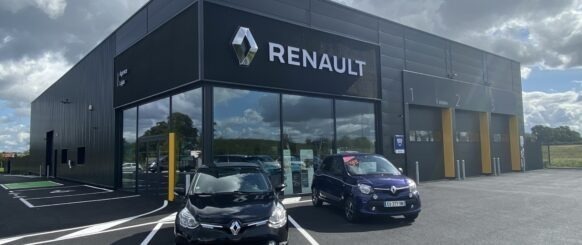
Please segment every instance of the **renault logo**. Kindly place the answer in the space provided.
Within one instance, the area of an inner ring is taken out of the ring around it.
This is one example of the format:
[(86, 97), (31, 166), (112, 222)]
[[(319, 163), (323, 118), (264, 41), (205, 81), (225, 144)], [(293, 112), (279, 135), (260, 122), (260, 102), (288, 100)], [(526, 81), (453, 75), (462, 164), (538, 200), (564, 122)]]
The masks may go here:
[(236, 221), (233, 221), (229, 228), (230, 228), (230, 230), (234, 236), (238, 235), (239, 231), (240, 233), (241, 227), (241, 226), (239, 222), (235, 220)]
[(393, 193), (391, 194), (395, 194), (397, 190), (398, 189), (394, 186), (391, 186), (390, 191)]
[(254, 38), (249, 28), (245, 27), (239, 27), (232, 41), (232, 45), (239, 61), (239, 65), (244, 66), (249, 66), (258, 50), (258, 46), (254, 39)]

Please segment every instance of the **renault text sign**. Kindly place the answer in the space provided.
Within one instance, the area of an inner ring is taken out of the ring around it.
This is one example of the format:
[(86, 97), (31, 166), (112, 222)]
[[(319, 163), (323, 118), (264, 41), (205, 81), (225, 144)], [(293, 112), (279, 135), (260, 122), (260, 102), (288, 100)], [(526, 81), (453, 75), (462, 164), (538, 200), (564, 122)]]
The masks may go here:
[(334, 34), (258, 15), (208, 2), (205, 6), (204, 25), (204, 36), (203, 75), (201, 79), (238, 85), (327, 94), (352, 96), (368, 98), (380, 98), (380, 50), (378, 45), (360, 41)]
[(284, 46), (277, 43), (269, 42), (269, 61), (274, 62), (278, 62), (282, 64), (286, 64), (321, 70), (326, 70), (342, 74), (346, 74), (356, 76), (363, 76), (363, 66), (366, 65), (366, 61), (357, 60), (353, 60), (349, 58), (334, 56), (336, 55), (329, 55), (325, 53), (319, 54), (315, 51), (310, 51), (291, 46)]

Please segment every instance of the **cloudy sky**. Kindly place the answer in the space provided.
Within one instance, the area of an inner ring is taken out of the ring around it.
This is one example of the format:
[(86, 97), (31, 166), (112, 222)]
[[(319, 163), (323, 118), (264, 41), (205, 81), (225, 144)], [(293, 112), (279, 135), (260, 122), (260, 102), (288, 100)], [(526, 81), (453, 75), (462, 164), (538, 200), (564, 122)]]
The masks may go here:
[[(582, 0), (420, 0), (333, 0), (391, 20), (518, 60), (522, 63), (522, 70), (526, 124), (526, 128), (539, 124), (551, 126), (567, 125), (582, 132)], [(0, 0), (0, 151), (23, 151), (29, 148), (30, 102), (40, 94), (148, 0)]]

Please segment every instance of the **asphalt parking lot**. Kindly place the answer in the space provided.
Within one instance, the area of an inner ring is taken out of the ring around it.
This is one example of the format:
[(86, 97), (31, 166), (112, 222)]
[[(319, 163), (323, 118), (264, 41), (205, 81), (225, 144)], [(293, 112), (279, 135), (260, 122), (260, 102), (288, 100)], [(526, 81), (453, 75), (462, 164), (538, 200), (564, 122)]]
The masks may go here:
[[(472, 178), (462, 181), (438, 181), (422, 183), (419, 187), (423, 203), (423, 211), (415, 223), (409, 224), (398, 218), (370, 218), (355, 224), (348, 223), (343, 219), (341, 209), (325, 205), (319, 208), (313, 207), (308, 198), (290, 198), (285, 201), (291, 221), (289, 240), (291, 244), (582, 244), (582, 170), (564, 170), (548, 169), (524, 173), (511, 173), (496, 177), (487, 176)], [(0, 188), (0, 244), (168, 244), (173, 242), (173, 219), (179, 205), (175, 204), (164, 206), (160, 200), (83, 185), (63, 182), (63, 186), (48, 187), (37, 190), (13, 192)], [(21, 197), (28, 198), (32, 208), (21, 201)], [(0, 184), (7, 183), (7, 176), (0, 176)], [(65, 197), (45, 198), (57, 189), (52, 195)], [(65, 193), (61, 190), (72, 190)]]

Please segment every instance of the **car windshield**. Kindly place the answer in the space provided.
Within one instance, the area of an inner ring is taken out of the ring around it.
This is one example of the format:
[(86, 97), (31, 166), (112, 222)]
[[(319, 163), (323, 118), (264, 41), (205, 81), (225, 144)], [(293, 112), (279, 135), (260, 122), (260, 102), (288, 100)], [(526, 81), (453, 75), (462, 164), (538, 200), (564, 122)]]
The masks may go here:
[(400, 172), (394, 165), (384, 158), (379, 156), (373, 155), (347, 155), (343, 157), (343, 161), (346, 168), (348, 172), (352, 175), (360, 175), (383, 174), (400, 175)]
[(256, 169), (252, 168), (238, 168), (234, 167), (232, 168), (228, 168), (210, 169), (199, 172), (195, 181), (192, 191), (195, 194), (235, 193), (237, 192), (252, 193), (262, 193), (270, 191), (270, 186), (263, 174)]

